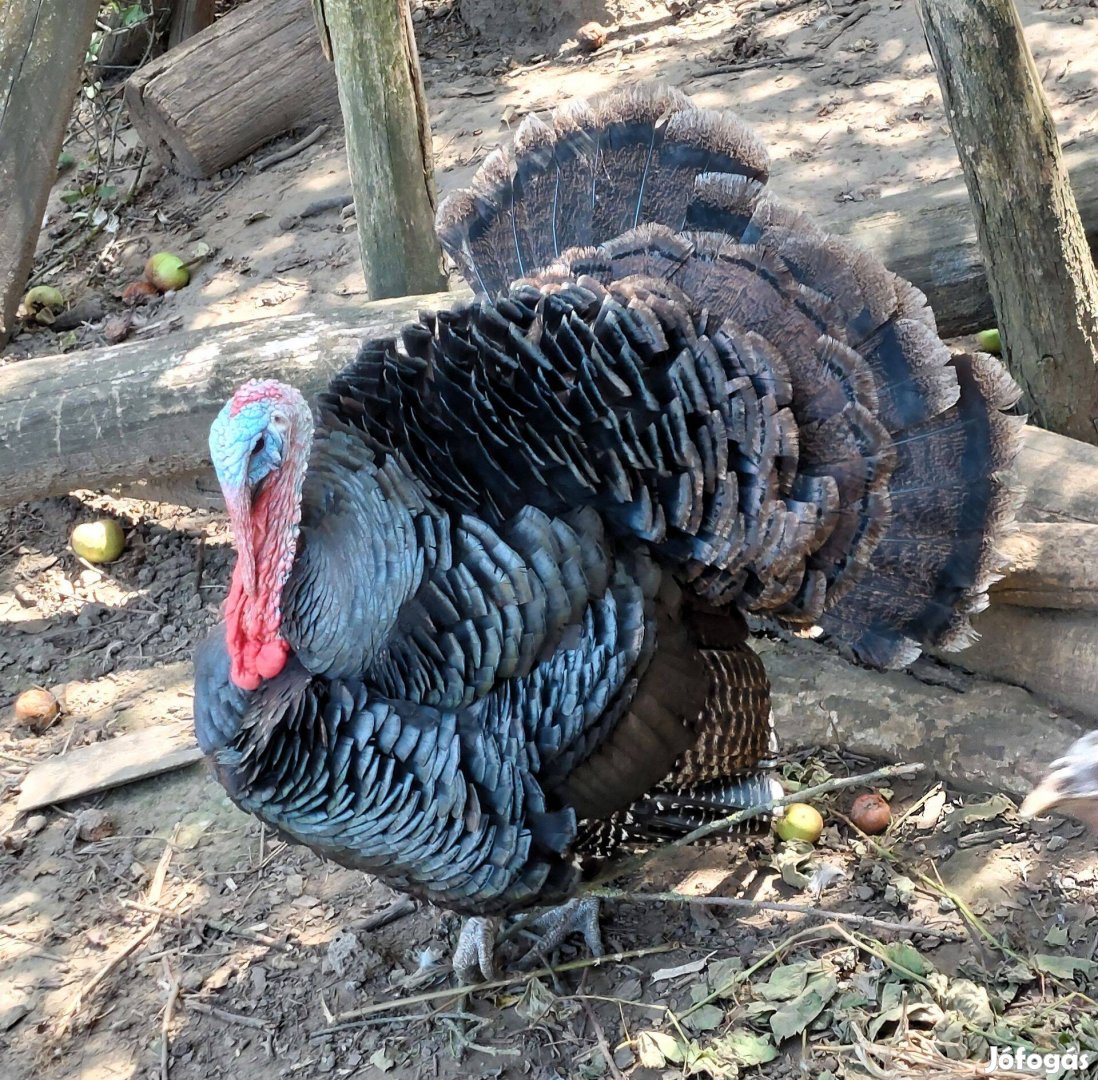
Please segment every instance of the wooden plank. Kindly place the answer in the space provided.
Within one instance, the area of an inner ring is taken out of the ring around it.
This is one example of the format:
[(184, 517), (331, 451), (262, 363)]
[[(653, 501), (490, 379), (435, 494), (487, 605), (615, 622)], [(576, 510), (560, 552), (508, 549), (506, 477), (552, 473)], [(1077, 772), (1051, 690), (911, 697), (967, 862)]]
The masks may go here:
[(23, 781), (16, 809), (22, 812), (92, 794), (187, 766), (203, 758), (202, 752), (195, 743), (189, 726), (153, 727), (80, 748), (50, 759), (34, 767)]
[(92, 34), (99, 5), (98, 0), (15, 0), (0, 4), (0, 348), (5, 344), (14, 327), (15, 314), (32, 268), (35, 249), (80, 76), (81, 67)]

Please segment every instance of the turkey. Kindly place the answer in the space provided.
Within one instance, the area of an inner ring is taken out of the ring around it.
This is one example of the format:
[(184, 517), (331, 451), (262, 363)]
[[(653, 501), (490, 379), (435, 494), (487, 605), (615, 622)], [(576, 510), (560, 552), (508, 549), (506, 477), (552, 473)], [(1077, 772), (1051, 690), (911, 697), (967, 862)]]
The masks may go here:
[(1091, 731), (1074, 742), (1059, 759), (1052, 762), (1047, 776), (1027, 795), (1020, 808), (1021, 814), (1030, 818), (1044, 815), (1053, 810), (1073, 816), (1098, 833), (1098, 731)]
[(511, 151), (494, 151), (468, 188), (439, 206), (438, 235), (479, 298), (407, 325), (396, 338), (367, 342), (311, 408), (293, 388), (256, 380), (239, 389), (214, 422), (209, 440), (238, 551), (223, 621), (196, 656), (195, 722), (198, 740), (232, 799), (292, 841), (466, 917), (453, 962), (463, 979), (493, 972), (493, 938), (502, 916), (542, 906), (546, 948), (576, 929), (601, 950), (594, 905), (575, 896), (584, 874), (615, 849), (682, 834), (705, 819), (773, 800), (768, 679), (748, 643), (748, 617), (821, 632), (850, 658), (879, 667), (907, 665), (924, 645), (963, 648), (1000, 564), (995, 545), (1012, 518), (1012, 493), (1004, 478), (1018, 444), (1017, 388), (988, 355), (949, 355), (921, 293), (866, 255), (823, 234), (766, 192), (767, 153), (735, 116), (699, 109), (673, 90), (635, 89), (524, 121)]

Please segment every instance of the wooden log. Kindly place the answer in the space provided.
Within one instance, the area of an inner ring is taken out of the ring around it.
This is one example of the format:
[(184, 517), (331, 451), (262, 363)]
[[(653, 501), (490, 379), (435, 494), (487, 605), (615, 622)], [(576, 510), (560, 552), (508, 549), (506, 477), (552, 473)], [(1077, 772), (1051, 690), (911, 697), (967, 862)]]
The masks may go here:
[(79, 80), (82, 63), (91, 38), (98, 9), (97, 0), (24, 0), (0, 4), (0, 348), (5, 344), (14, 327), (15, 314), (33, 265), (35, 248)]
[(991, 595), (995, 604), (1069, 611), (1090, 611), (1095, 621), (1095, 633), (1098, 638), (1098, 525), (1087, 523), (1058, 524), (1029, 524), (1019, 526), (1018, 531), (1008, 536), (1000, 547), (1010, 561), (1010, 570), (1004, 578), (992, 586)]
[[(186, 477), (188, 484), (208, 466), (207, 433), (215, 414), (239, 384), (251, 377), (272, 377), (296, 384), (308, 397), (322, 390), (333, 373), (349, 362), (363, 338), (391, 336), (421, 311), (449, 307), (471, 294), (462, 291), (367, 303), (355, 312), (306, 313), (191, 331), (153, 340), (26, 360), (0, 369), (0, 506), (85, 488)], [(1075, 441), (1030, 427), (1017, 469), (1018, 483), (1028, 491), (1021, 513), (1025, 521), (1098, 522), (1098, 450)]]
[(919, 0), (919, 8), (972, 203), (1008, 367), (1023, 389), (1024, 405), (1036, 424), (1086, 442), (1098, 443), (1098, 280), (1063, 161), (1052, 118), (1013, 0)]
[(173, 0), (152, 0), (146, 6), (146, 17), (135, 23), (123, 25), (125, 10), (121, 7), (107, 9), (102, 24), (110, 29), (100, 40), (95, 64), (104, 78), (117, 80), (143, 63), (163, 53), (167, 45), (167, 32), (172, 16)]
[(408, 0), (314, 0), (313, 8), (330, 41), (337, 74), (364, 277), (370, 298), (381, 299), (444, 289), (447, 283), (441, 269), (441, 249), (434, 232), (435, 196), (430, 127)]
[(1098, 721), (1098, 618), (1093, 610), (1067, 611), (994, 604), (972, 620), (981, 640), (959, 653), (938, 653), (940, 659), (963, 670), (1023, 687), (1059, 709), (1092, 721)]
[(926, 661), (917, 670), (917, 676), (907, 671), (878, 672), (852, 665), (821, 644), (801, 640), (785, 643), (759, 639), (751, 643), (763, 659), (769, 677), (776, 729), (784, 750), (816, 746), (837, 746), (871, 758), (923, 762), (941, 777), (967, 789), (1002, 790), (1021, 796), (1043, 776), (1049, 764), (1083, 733), (1082, 727), (1019, 687), (982, 679)]
[[(858, 204), (859, 218), (831, 208), (808, 208), (814, 221), (828, 231), (846, 237), (878, 255), (891, 270), (914, 283), (927, 294), (942, 336), (954, 337), (997, 325), (968, 191), (961, 176), (932, 185), (890, 195), (874, 203)], [(1098, 139), (1088, 137), (1063, 150), (1065, 162), (1093, 257), (1098, 260)]]
[(207, 433), (214, 416), (239, 384), (254, 376), (275, 377), (299, 386), (308, 397), (322, 389), (332, 374), (352, 359), (362, 338), (390, 335), (424, 308), (448, 306), (455, 298), (448, 293), (369, 303), (356, 312), (310, 313), (188, 332), (155, 340), (23, 361), (0, 369), (0, 506), (48, 494), (127, 481), (161, 479), (194, 472), (208, 465)]
[(190, 39), (139, 69), (127, 81), (123, 97), (137, 131), (159, 160), (175, 170), (196, 178), (208, 177), (297, 126), (338, 115), (338, 91), (334, 73), (321, 52), (309, 0), (251, 0)]

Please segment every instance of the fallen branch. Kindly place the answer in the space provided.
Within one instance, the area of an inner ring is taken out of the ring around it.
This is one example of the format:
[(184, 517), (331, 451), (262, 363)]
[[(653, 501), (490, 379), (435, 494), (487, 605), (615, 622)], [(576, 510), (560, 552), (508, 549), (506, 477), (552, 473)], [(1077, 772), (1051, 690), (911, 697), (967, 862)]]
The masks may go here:
[(180, 986), (171, 969), (166, 955), (162, 960), (163, 969), (168, 986), (168, 993), (161, 1024), (160, 1059), (160, 1080), (169, 1080), (170, 1025), (173, 1018), (174, 1008), (180, 994)]
[(184, 1003), (186, 1008), (220, 1020), (226, 1023), (238, 1025), (265, 1031), (271, 1030), (272, 1024), (259, 1018), (228, 1011), (191, 998), (185, 998)]
[(844, 16), (835, 27), (818, 39), (815, 44), (820, 51), (827, 49), (834, 41), (869, 13), (873, 6), (868, 2), (863, 2)]
[[(359, 1009), (334, 1015), (333, 1020), (339, 1025), (346, 1027), (350, 1021), (354, 1021), (406, 1006), (448, 999), (457, 999), (471, 992), (491, 991), (528, 983), (534, 980), (563, 972), (620, 963), (637, 958), (665, 953), (681, 947), (679, 943), (673, 942), (660, 945), (571, 961), (554, 966), (541, 968), (512, 977), (504, 977), (490, 981), (426, 992), (406, 997), (377, 1002)], [(321, 1038), (338, 1029), (334, 1026), (318, 1030), (310, 1034), (310, 1039)]]
[(313, 145), (328, 131), (328, 124), (320, 124), (309, 134), (297, 142), (281, 150), (266, 156), (256, 161), (253, 167), (256, 172), (261, 172), (292, 157)]

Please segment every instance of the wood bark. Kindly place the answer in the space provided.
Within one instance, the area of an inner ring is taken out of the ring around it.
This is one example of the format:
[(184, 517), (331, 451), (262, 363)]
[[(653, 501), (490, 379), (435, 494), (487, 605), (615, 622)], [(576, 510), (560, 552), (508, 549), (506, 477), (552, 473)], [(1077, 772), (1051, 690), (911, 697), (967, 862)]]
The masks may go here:
[(1008, 366), (1025, 391), (1025, 405), (1036, 423), (1078, 439), (1098, 444), (1098, 277), (1086, 242), (1049, 109), (1012, 0), (919, 0), (919, 7), (954, 138), (971, 196)]
[(1001, 549), (1009, 560), (1009, 573), (992, 587), (991, 594), (994, 603), (1027, 608), (1090, 612), (1095, 624), (1095, 636), (1098, 641), (1098, 523), (1067, 523), (1025, 523), (1003, 541)]
[(435, 193), (429, 121), (408, 0), (313, 0), (318, 22), (326, 28), (334, 58), (345, 130), (364, 277), (370, 297), (379, 299), (434, 291), (446, 287), (441, 268), (441, 252), (434, 230)]
[(136, 129), (160, 161), (179, 172), (197, 178), (208, 177), (234, 163), (266, 143), (300, 125), (339, 114), (338, 92), (334, 75), (320, 50), (309, 0), (252, 0), (140, 69), (127, 80), (124, 99)]
[(0, 348), (5, 344), (14, 326), (15, 313), (32, 268), (35, 249), (76, 91), (98, 10), (97, 0), (23, 0), (0, 4)]

